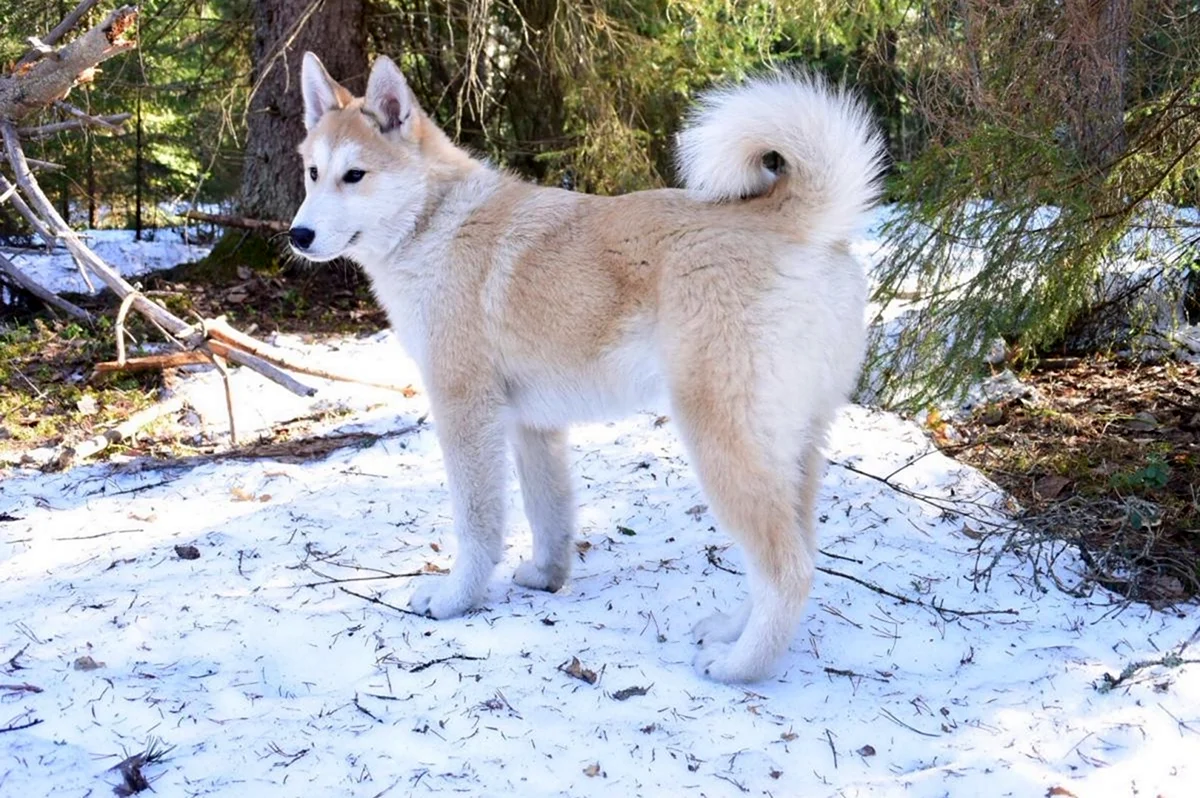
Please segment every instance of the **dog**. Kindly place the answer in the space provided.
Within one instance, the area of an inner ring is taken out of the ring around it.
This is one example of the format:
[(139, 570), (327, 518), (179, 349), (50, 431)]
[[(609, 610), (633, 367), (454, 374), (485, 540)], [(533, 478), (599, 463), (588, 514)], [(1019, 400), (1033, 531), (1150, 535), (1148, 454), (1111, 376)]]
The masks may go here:
[(317, 263), (345, 256), (363, 267), (400, 340), (421, 371), (444, 455), (458, 550), (449, 577), (423, 581), (408, 606), (437, 620), (459, 616), (480, 603), (503, 550), (507, 442), (512, 444), (524, 507), (533, 533), (532, 558), (519, 564), (513, 579), (523, 587), (553, 592), (564, 586), (572, 565), (575, 504), (568, 471), (567, 426), (636, 411), (664, 395), (715, 518), (745, 549), (750, 593), (737, 612), (712, 615), (695, 625), (697, 671), (719, 682), (747, 682), (765, 678), (793, 638), (813, 577), (815, 552), (814, 505), (823, 471), (821, 448), (830, 422), (855, 385), (864, 350), (867, 279), (847, 246), (879, 195), (883, 142), (860, 100), (802, 72), (772, 74), (705, 94), (678, 137), (678, 167), (684, 187), (601, 197), (526, 183), (459, 149), (420, 107), (401, 72), (386, 56), (374, 61), (364, 97), (355, 97), (331, 78), (315, 54), (305, 53), (301, 79), (307, 134), (300, 146), (307, 194), (289, 229), (293, 252)]

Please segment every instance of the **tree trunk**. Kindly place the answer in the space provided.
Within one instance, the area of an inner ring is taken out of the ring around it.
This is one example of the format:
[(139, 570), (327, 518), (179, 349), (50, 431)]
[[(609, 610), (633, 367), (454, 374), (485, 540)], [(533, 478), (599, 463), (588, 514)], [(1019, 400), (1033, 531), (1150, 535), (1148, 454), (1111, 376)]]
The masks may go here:
[(367, 70), (364, 0), (255, 0), (252, 83), (255, 88), (249, 111), (240, 200), (241, 214), (254, 218), (289, 221), (304, 198), (302, 167), (295, 149), (305, 135), (300, 80), (301, 59), (306, 49), (317, 53), (333, 77), (358, 95), (364, 90)]
[(1103, 171), (1122, 155), (1127, 145), (1124, 117), (1126, 99), (1127, 64), (1133, 8), (1130, 0), (1066, 0), (1064, 6), (1069, 63), (1074, 65), (1077, 91), (1073, 108), (1069, 110), (1081, 158), (1090, 166)]

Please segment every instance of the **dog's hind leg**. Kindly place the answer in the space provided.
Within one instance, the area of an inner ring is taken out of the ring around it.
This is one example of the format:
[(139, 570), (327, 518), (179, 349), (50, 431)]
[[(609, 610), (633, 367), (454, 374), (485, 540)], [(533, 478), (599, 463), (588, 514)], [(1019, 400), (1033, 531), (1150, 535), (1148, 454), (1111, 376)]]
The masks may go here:
[(725, 683), (762, 679), (791, 642), (812, 582), (814, 545), (811, 516), (804, 518), (799, 510), (813, 490), (806, 484), (809, 458), (801, 455), (812, 445), (811, 430), (803, 424), (775, 431), (754, 400), (752, 380), (738, 384), (722, 378), (702, 368), (678, 378), (673, 388), (673, 410), (680, 423), (691, 458), (718, 520), (743, 547), (748, 564), (750, 595), (740, 612), (700, 623), (696, 631), (705, 641), (694, 662), (698, 672)]
[[(819, 446), (814, 442), (809, 445), (800, 463), (800, 488), (796, 500), (797, 519), (811, 556), (815, 559), (816, 549), (816, 540), (814, 524), (815, 503), (824, 469), (824, 457)], [(736, 610), (728, 614), (717, 612), (699, 621), (692, 629), (692, 637), (698, 645), (709, 645), (733, 642), (741, 635), (747, 624), (753, 608), (753, 598), (748, 596)]]
[(553, 592), (562, 587), (570, 572), (575, 509), (568, 468), (566, 430), (547, 430), (517, 425), (513, 437), (516, 464), (525, 512), (533, 532), (533, 558), (520, 564), (514, 573), (514, 581), (525, 587)]
[(411, 609), (439, 619), (460, 615), (477, 605), (482, 599), (495, 566), (502, 557), (506, 505), (504, 487), (507, 471), (505, 457), (505, 429), (496, 404), (478, 396), (470, 401), (435, 402), (434, 409), (437, 432), (445, 463), (457, 542), (457, 554), (449, 577), (425, 579), (409, 601)]

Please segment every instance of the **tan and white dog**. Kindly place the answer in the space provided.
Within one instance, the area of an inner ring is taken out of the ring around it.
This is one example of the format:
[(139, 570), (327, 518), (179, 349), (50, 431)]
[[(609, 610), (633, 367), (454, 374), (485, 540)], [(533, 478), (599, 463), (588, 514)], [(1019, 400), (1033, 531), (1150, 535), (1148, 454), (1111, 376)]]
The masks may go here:
[(363, 266), (398, 335), (423, 374), (447, 471), (457, 540), (457, 559), (448, 578), (424, 581), (409, 606), (438, 619), (461, 615), (481, 601), (503, 550), (507, 441), (513, 445), (523, 502), (534, 536), (532, 558), (516, 568), (517, 584), (554, 592), (566, 582), (572, 564), (575, 505), (568, 472), (566, 426), (641, 409), (663, 391), (717, 520), (745, 548), (750, 593), (738, 612), (714, 615), (696, 624), (697, 670), (718, 681), (763, 679), (791, 641), (811, 585), (815, 555), (814, 505), (824, 463), (820, 448), (832, 417), (854, 385), (862, 356), (867, 282), (846, 244), (877, 197), (882, 145), (866, 111), (851, 97), (803, 74), (778, 74), (707, 94), (679, 138), (678, 163), (686, 187), (603, 197), (535, 186), (509, 175), (457, 148), (420, 108), (399, 69), (385, 56), (375, 61), (364, 98), (355, 98), (328, 75), (315, 55), (306, 53), (301, 74), (308, 134), (299, 149), (305, 164), (307, 197), (292, 223), (294, 251), (316, 262), (346, 256)]

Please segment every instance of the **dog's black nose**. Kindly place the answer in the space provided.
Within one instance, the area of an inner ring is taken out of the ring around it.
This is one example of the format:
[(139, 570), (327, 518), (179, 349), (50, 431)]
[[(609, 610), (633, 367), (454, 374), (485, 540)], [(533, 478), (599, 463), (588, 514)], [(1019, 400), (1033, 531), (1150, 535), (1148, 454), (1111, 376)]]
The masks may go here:
[(315, 238), (315, 230), (305, 227), (292, 227), (290, 230), (290, 241), (297, 249), (304, 250), (310, 246)]

